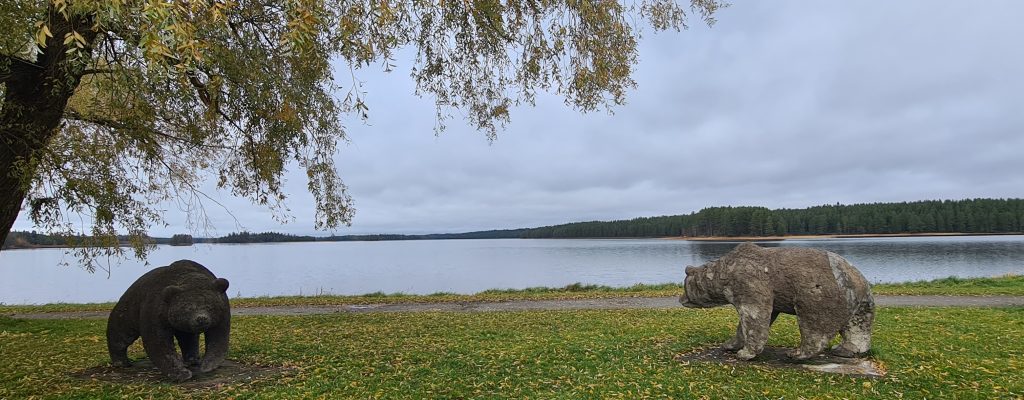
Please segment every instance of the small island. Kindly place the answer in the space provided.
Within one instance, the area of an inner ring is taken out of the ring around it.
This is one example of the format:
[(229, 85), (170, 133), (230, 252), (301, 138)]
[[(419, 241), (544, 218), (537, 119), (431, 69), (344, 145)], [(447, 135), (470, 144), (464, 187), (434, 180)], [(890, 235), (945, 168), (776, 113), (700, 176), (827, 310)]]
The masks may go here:
[(172, 246), (192, 246), (194, 243), (193, 236), (186, 234), (175, 234), (169, 240), (168, 244)]

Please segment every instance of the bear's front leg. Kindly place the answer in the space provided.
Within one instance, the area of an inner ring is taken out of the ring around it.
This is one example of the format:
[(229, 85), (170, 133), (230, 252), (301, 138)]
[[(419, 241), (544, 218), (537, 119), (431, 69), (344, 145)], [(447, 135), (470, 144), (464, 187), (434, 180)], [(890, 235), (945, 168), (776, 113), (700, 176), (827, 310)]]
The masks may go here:
[(152, 362), (160, 371), (173, 381), (180, 382), (190, 379), (193, 375), (185, 366), (181, 357), (178, 353), (175, 348), (173, 331), (169, 329), (161, 329), (158, 327), (152, 327), (143, 331), (141, 335), (144, 349)]
[(206, 342), (205, 353), (202, 360), (200, 371), (206, 373), (214, 370), (223, 362), (227, 355), (229, 346), (230, 324), (230, 318), (219, 325), (212, 327), (204, 333), (205, 341)]
[(736, 354), (737, 359), (742, 360), (748, 360), (757, 356), (763, 349), (767, 341), (769, 331), (772, 320), (772, 311), (771, 304), (763, 304), (756, 302), (748, 302), (738, 301), (736, 307), (739, 317), (738, 333), (740, 334), (742, 342), (742, 346)]
[(742, 348), (744, 342), (743, 338), (742, 323), (738, 323), (737, 326), (735, 336), (731, 339), (720, 346), (721, 349), (731, 352), (735, 352)]
[(181, 331), (176, 331), (174, 335), (177, 339), (181, 352), (184, 364), (188, 366), (195, 366), (200, 364), (199, 349), (199, 334)]
[[(721, 345), (720, 348), (726, 351), (732, 352), (736, 352), (744, 346), (744, 338), (742, 330), (742, 324), (738, 324), (737, 327), (735, 336), (730, 340)], [(780, 313), (777, 311), (772, 311), (769, 323), (769, 330), (775, 321)]]

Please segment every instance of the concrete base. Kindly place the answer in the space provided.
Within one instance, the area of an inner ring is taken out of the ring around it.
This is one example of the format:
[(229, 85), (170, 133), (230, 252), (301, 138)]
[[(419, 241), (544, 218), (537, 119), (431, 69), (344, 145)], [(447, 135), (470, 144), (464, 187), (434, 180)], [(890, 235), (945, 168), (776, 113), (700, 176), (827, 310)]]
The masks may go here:
[(876, 361), (864, 358), (845, 358), (824, 354), (815, 357), (808, 360), (797, 361), (789, 358), (786, 354), (791, 348), (766, 347), (763, 352), (753, 359), (748, 361), (737, 360), (734, 353), (716, 347), (695, 350), (675, 356), (676, 360), (683, 363), (700, 362), (739, 365), (756, 365), (773, 368), (802, 370), (873, 378), (883, 377), (886, 373)]

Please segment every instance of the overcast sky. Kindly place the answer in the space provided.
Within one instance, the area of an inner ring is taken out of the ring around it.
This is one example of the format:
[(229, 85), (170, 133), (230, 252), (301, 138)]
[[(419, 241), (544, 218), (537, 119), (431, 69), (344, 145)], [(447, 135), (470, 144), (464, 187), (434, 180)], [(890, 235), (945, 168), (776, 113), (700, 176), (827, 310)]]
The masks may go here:
[[(1024, 196), (1024, 109), (1023, 1), (960, 2), (931, 0), (890, 2), (808, 1), (739, 1), (717, 14), (718, 23), (709, 28), (693, 20), (689, 31), (645, 35), (634, 77), (639, 85), (613, 113), (578, 114), (554, 97), (540, 97), (537, 106), (513, 109), (511, 122), (493, 143), (458, 119), (449, 120), (447, 132), (435, 137), (432, 99), (414, 97), (408, 60), (399, 60), (396, 72), (360, 71), (370, 106), (370, 122), (347, 121), (351, 145), (341, 147), (336, 160), (358, 208), (352, 227), (339, 229), (336, 234), (450, 232), (539, 226), (569, 222), (689, 213), (709, 206), (744, 205), (797, 208), (825, 204)], [(296, 168), (287, 177), (293, 221), (281, 226), (263, 209), (221, 194), (241, 226), (214, 206), (208, 208), (217, 236), (241, 229), (322, 235), (313, 230), (313, 212), (303, 173)], [(185, 231), (181, 215), (167, 213), (170, 228), (156, 227), (152, 234), (162, 236)], [(32, 229), (23, 217), (14, 229)]]

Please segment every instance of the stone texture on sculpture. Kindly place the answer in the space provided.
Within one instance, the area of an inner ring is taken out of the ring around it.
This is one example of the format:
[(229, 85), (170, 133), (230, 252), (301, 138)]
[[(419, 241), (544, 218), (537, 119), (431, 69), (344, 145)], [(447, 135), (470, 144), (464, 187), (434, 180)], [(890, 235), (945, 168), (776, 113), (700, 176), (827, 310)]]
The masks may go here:
[[(126, 349), (141, 336), (144, 349), (151, 361), (161, 372), (174, 381), (185, 381), (192, 377), (191, 367), (205, 373), (216, 369), (227, 356), (230, 330), (230, 309), (226, 291), (229, 284), (226, 279), (218, 278), (202, 265), (189, 260), (181, 260), (166, 266), (153, 269), (142, 276), (129, 287), (112, 310), (108, 319), (107, 332), (108, 349), (113, 366), (124, 367), (131, 365)], [(199, 336), (202, 332), (205, 338), (205, 353), (201, 360), (199, 352)], [(175, 338), (181, 348), (181, 354), (176, 351)]]
[(831, 350), (832, 354), (844, 357), (862, 356), (870, 349), (870, 345), (875, 306), (868, 282), (858, 270), (842, 257), (834, 253), (816, 249), (788, 247), (764, 248), (751, 243), (743, 243), (721, 258), (699, 267), (686, 267), (685, 292), (679, 301), (685, 306), (703, 308), (732, 304), (740, 315), (735, 337), (721, 346), (725, 349), (736, 352), (737, 359), (746, 360), (756, 357), (766, 344), (770, 327), (780, 313), (796, 315), (801, 338), (800, 347), (788, 353), (790, 357), (800, 360), (812, 357), (822, 352), (837, 333), (842, 335), (842, 341)]

